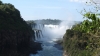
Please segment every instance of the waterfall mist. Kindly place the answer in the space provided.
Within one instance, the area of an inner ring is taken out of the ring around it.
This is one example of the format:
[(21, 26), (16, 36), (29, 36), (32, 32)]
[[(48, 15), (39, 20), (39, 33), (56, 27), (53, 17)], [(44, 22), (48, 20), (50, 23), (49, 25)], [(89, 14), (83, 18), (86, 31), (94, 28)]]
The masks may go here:
[(30, 56), (62, 56), (63, 51), (58, 49), (55, 47), (53, 46), (57, 43), (54, 42), (56, 41), (63, 38), (64, 33), (65, 35), (66, 30), (71, 28), (71, 27), (74, 23), (71, 21), (62, 21), (59, 25), (47, 24), (41, 24), (37, 23), (35, 27), (33, 27), (33, 29), (35, 32), (35, 41), (42, 43), (42, 46), (43, 50), (42, 51), (38, 51), (38, 54), (30, 54)]
[(55, 41), (60, 38), (63, 38), (63, 36), (65, 33), (67, 29), (71, 28), (71, 26), (75, 23), (70, 22), (72, 21), (69, 21), (65, 22), (67, 21), (62, 21), (61, 24), (57, 25), (50, 24), (48, 25), (43, 25), (43, 27), (41, 27), (41, 25), (39, 25), (37, 26), (41, 28), (39, 29), (40, 28), (37, 28), (42, 31), (43, 37), (38, 39), (39, 42), (39, 40), (44, 41)]

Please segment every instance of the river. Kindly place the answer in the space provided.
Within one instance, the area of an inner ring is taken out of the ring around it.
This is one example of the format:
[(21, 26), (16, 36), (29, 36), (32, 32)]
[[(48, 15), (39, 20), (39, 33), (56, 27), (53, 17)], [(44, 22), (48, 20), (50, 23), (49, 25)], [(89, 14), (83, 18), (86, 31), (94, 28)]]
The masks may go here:
[[(40, 24), (33, 28), (35, 28), (42, 31), (42, 32), (41, 34), (40, 33), (37, 34), (35, 33), (35, 39), (36, 39), (36, 42), (39, 42), (42, 43), (42, 48), (44, 49), (40, 51), (38, 51), (38, 53), (37, 54), (30, 54), (30, 56), (62, 56), (63, 55), (63, 50), (62, 49), (60, 49), (54, 46), (55, 44), (58, 44), (55, 41), (57, 41), (59, 38), (63, 38), (63, 36), (66, 31), (66, 29), (68, 29), (69, 28), (69, 26), (64, 26), (64, 25), (40, 25)], [(40, 37), (36, 36), (40, 34)], [(36, 30), (35, 30), (36, 33)], [(41, 35), (43, 35), (41, 36)], [(59, 45), (58, 45), (59, 46)]]

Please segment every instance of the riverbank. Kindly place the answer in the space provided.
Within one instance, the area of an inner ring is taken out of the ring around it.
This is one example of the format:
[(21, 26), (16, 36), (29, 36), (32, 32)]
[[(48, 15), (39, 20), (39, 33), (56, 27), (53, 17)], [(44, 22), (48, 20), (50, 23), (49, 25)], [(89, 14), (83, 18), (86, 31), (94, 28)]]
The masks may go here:
[(53, 41), (57, 44), (54, 44), (54, 48), (55, 47), (60, 50), (63, 50), (63, 39), (58, 39), (57, 41)]

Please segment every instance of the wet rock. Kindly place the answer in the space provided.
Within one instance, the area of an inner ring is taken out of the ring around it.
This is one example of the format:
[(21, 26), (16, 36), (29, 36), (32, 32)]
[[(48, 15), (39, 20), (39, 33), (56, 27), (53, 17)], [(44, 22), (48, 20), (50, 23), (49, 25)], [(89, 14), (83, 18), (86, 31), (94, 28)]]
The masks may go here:
[(63, 47), (59, 44), (54, 44), (54, 48), (55, 47), (60, 50), (63, 50)]
[(43, 43), (34, 42), (32, 41), (30, 45), (30, 53), (32, 54), (36, 54), (38, 52), (36, 51), (42, 50), (42, 46), (40, 45)]

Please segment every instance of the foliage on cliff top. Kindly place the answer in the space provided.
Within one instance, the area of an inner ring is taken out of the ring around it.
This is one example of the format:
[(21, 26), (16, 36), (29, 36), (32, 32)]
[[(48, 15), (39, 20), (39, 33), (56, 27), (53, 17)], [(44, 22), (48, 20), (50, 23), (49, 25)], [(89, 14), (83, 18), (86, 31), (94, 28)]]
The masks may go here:
[(89, 12), (85, 12), (85, 14), (83, 15), (85, 19), (84, 21), (79, 24), (74, 25), (72, 28), (73, 29), (69, 29), (67, 30), (65, 35), (64, 36), (64, 50), (66, 50), (66, 52), (67, 52), (69, 56), (100, 56), (100, 14), (98, 13)]
[(99, 19), (100, 15), (96, 13), (86, 12), (86, 14), (84, 14), (84, 16), (86, 19), (81, 23), (73, 26), (72, 29), (72, 30), (76, 30), (86, 33), (90, 33), (95, 34), (99, 32), (100, 30), (100, 17)]
[(23, 18), (21, 18), (20, 11), (14, 7), (15, 6), (9, 3), (2, 3), (2, 1), (0, 1), (0, 30), (4, 29), (8, 29), (21, 30), (28, 30), (32, 28), (29, 28), (25, 21), (24, 22)]

